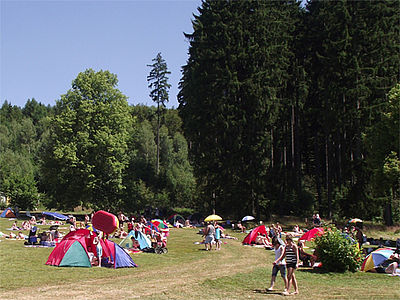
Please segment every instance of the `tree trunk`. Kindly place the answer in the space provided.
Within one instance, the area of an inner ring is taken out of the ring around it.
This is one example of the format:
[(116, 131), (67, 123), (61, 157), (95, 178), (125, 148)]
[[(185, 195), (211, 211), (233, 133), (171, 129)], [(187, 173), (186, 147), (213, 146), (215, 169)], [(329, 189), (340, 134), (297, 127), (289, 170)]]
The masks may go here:
[(392, 204), (393, 198), (395, 194), (394, 193), (394, 188), (392, 187), (391, 191), (391, 195), (389, 201), (388, 200), (385, 206), (384, 215), (384, 217), (385, 225), (389, 226), (393, 226), (392, 209)]
[(331, 174), (329, 162), (329, 151), (328, 140), (328, 136), (326, 136), (325, 141), (325, 157), (326, 177), (326, 187), (327, 191), (328, 211), (328, 218), (330, 219), (332, 215), (332, 191)]
[(157, 151), (156, 168), (156, 173), (158, 176), (159, 172), (159, 156), (160, 150), (159, 152), (160, 144), (159, 130), (160, 128), (160, 114), (159, 101), (157, 104)]
[(322, 173), (321, 170), (321, 161), (320, 157), (318, 144), (317, 140), (317, 136), (315, 136), (314, 148), (315, 156), (315, 178), (317, 191), (317, 195), (318, 211), (320, 211), (322, 206), (322, 199), (321, 182), (320, 177)]

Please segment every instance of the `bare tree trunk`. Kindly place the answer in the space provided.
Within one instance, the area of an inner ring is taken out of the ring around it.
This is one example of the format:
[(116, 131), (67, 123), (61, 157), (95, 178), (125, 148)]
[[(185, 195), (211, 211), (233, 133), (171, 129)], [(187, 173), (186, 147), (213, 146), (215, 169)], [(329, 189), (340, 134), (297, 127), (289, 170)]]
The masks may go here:
[(274, 144), (273, 129), (271, 129), (271, 166), (273, 169), (274, 165)]
[(328, 209), (328, 218), (331, 218), (332, 214), (332, 188), (330, 171), (329, 158), (328, 135), (325, 138), (325, 156), (326, 176), (326, 187), (327, 191)]
[(319, 151), (317, 136), (315, 136), (314, 146), (315, 158), (315, 179), (316, 181), (317, 195), (318, 211), (320, 211), (322, 206), (322, 199), (321, 182), (320, 177), (322, 173), (321, 170), (321, 159)]
[(157, 104), (157, 152), (156, 169), (156, 173), (158, 176), (159, 172), (159, 158), (160, 150), (159, 152), (160, 144), (159, 130), (160, 128), (160, 112), (159, 101)]
[(291, 112), (292, 116), (291, 117), (291, 145), (292, 163), (292, 167), (294, 170), (295, 166), (295, 135), (294, 130), (295, 120), (295, 116), (294, 105), (292, 105)]

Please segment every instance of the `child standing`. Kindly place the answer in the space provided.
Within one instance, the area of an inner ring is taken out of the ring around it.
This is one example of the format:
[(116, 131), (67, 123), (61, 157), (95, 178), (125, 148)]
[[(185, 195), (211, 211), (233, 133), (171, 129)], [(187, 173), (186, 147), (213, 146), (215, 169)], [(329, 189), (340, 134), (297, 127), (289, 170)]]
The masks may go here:
[(286, 263), (284, 258), (278, 261), (277, 260), (281, 257), (284, 252), (284, 250), (285, 246), (281, 244), (276, 236), (272, 238), (272, 242), (275, 253), (275, 260), (273, 264), (272, 274), (270, 287), (266, 290), (268, 291), (272, 291), (273, 289), (276, 277), (279, 270), (285, 285), (284, 293), (287, 292), (287, 286), (286, 267)]
[(98, 267), (101, 267), (102, 254), (103, 250), (102, 252), (102, 246), (101, 246), (99, 237), (95, 236), (93, 240), (93, 244), (94, 244), (96, 248), (96, 252), (98, 260)]
[(216, 250), (221, 250), (221, 228), (217, 223), (217, 222), (214, 223), (215, 231), (215, 238), (216, 246)]
[(293, 283), (294, 290), (293, 295), (297, 295), (298, 293), (298, 287), (296, 279), (294, 272), (295, 270), (298, 266), (299, 259), (298, 248), (294, 242), (293, 243), (293, 238), (291, 235), (287, 235), (286, 238), (286, 245), (283, 252), (279, 258), (275, 260), (274, 264), (276, 264), (281, 261), (284, 257), (286, 260), (286, 265), (288, 273), (287, 278), (287, 284), (286, 291), (283, 292), (284, 296), (289, 294), (290, 285)]

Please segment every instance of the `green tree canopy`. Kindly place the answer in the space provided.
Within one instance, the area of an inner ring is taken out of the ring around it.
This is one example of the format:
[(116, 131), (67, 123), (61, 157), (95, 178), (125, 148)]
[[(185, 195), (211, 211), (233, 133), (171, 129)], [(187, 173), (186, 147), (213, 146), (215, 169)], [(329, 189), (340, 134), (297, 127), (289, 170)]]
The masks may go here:
[(95, 72), (91, 68), (84, 72), (80, 73), (72, 83), (72, 87), (57, 103), (56, 114), (51, 121), (51, 132), (46, 149), (43, 153), (43, 176), (46, 183), (48, 193), (52, 198), (52, 206), (69, 209), (80, 205), (88, 207), (107, 209), (113, 209), (121, 201), (120, 196), (124, 188), (122, 183), (123, 173), (128, 163), (127, 154), (128, 129), (133, 125), (126, 97), (116, 88), (118, 81), (116, 75), (106, 71)]

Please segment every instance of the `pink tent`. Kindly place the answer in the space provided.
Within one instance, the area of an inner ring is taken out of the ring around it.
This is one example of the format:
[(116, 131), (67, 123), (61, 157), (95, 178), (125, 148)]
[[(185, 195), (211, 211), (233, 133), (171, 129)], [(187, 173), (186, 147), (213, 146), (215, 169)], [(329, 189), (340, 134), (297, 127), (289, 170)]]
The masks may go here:
[(244, 239), (242, 243), (250, 245), (255, 242), (256, 236), (257, 238), (258, 233), (263, 234), (265, 234), (266, 237), (268, 237), (268, 233), (264, 224), (253, 229)]
[(316, 227), (308, 231), (302, 235), (299, 239), (300, 240), (309, 241), (313, 239), (317, 236), (323, 235), (324, 233), (324, 229), (320, 227)]

